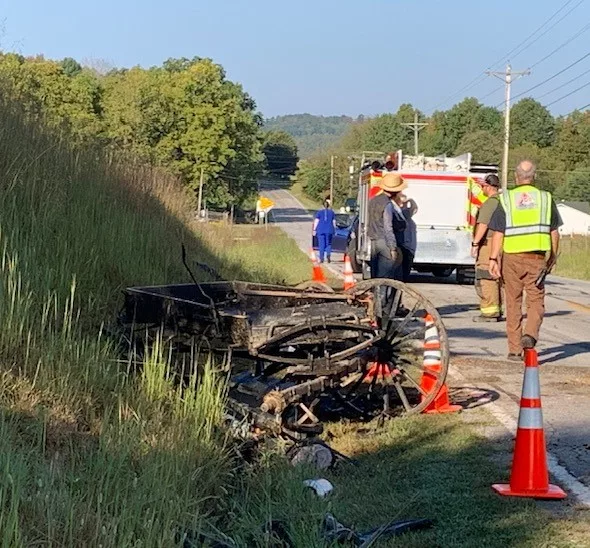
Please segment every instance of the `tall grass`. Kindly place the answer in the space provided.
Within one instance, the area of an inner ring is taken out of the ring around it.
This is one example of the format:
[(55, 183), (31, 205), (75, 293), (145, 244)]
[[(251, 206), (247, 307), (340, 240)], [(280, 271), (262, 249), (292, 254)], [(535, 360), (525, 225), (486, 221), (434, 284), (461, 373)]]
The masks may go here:
[(140, 375), (128, 375), (108, 335), (108, 324), (115, 318), (122, 288), (130, 285), (187, 281), (180, 259), (180, 241), (185, 242), (191, 256), (239, 276), (240, 265), (222, 257), (194, 234), (189, 199), (173, 178), (157, 170), (119, 162), (98, 150), (73, 149), (67, 142), (24, 120), (11, 104), (0, 104), (0, 403), (0, 545), (5, 546), (32, 545), (63, 546), (171, 546), (177, 527), (198, 528), (202, 518), (214, 511), (230, 480), (230, 463), (220, 427), (225, 393), (209, 362), (199, 373), (191, 371), (189, 384), (180, 388), (173, 382), (164, 347), (157, 347), (146, 359)]
[(560, 249), (560, 255), (554, 272), (558, 275), (585, 280), (590, 280), (590, 236), (565, 236), (561, 238)]

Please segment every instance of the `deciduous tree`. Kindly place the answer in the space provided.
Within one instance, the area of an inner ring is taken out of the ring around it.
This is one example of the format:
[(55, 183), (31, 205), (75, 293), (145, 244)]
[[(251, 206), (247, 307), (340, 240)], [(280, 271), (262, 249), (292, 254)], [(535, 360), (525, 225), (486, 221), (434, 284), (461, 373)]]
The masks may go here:
[(266, 168), (269, 174), (280, 177), (288, 177), (294, 175), (297, 169), (298, 155), (297, 145), (293, 137), (284, 131), (277, 130), (264, 133), (263, 147), (263, 151), (265, 158)]
[(554, 142), (555, 136), (555, 124), (553, 118), (547, 108), (537, 101), (531, 98), (525, 98), (516, 103), (512, 108), (511, 113), (511, 144), (516, 147), (525, 143), (529, 143), (537, 146), (541, 148), (549, 146)]

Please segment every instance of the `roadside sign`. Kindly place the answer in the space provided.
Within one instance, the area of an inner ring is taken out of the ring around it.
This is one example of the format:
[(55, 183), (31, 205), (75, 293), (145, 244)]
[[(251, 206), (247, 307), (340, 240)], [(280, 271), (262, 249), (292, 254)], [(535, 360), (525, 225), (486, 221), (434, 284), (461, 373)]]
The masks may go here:
[(263, 196), (261, 196), (258, 201), (257, 208), (259, 211), (263, 211), (267, 213), (272, 209), (274, 205), (273, 201)]

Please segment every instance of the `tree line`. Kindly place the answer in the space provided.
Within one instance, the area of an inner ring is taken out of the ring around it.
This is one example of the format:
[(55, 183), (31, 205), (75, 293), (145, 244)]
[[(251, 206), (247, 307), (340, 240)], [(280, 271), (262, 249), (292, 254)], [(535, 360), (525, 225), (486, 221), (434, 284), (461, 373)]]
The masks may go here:
[[(302, 158), (307, 158), (320, 151), (326, 151), (336, 144), (353, 122), (353, 118), (346, 116), (318, 116), (305, 113), (306, 114), (291, 114), (269, 118), (264, 121), (265, 128), (270, 131), (282, 131), (292, 136)], [(361, 116), (358, 120), (362, 120)]]
[[(167, 60), (162, 65), (149, 68), (114, 69), (103, 75), (69, 58), (59, 61), (46, 59), (42, 56), (28, 57), (12, 53), (0, 53), (0, 94), (4, 101), (12, 101), (31, 118), (54, 130), (57, 137), (66, 139), (78, 146), (96, 146), (128, 157), (130, 161), (138, 161), (164, 167), (180, 178), (189, 189), (196, 190), (203, 173), (205, 202), (212, 207), (226, 207), (243, 204), (255, 195), (258, 177), (269, 167), (263, 150), (272, 150), (275, 138), (279, 140), (278, 148), (284, 136), (265, 133), (262, 128), (263, 123), (254, 101), (238, 84), (228, 80), (222, 67), (210, 60), (197, 57)], [(279, 161), (281, 170), (289, 166), (276, 153), (271, 162)], [(297, 157), (290, 141), (291, 152)]]
[[(538, 183), (541, 188), (554, 192), (558, 199), (590, 201), (590, 111), (583, 112), (575, 111), (566, 116), (553, 117), (546, 107), (532, 98), (525, 98), (513, 105), (511, 113), (511, 142), (509, 165), (514, 166), (518, 160), (526, 158), (535, 161), (538, 167)], [(352, 182), (349, 174), (350, 156), (365, 150), (389, 152), (400, 149), (407, 154), (414, 154), (413, 132), (400, 124), (414, 121), (415, 106), (403, 103), (396, 112), (354, 122), (346, 133), (328, 153), (320, 153), (300, 162), (297, 177), (310, 197), (317, 199), (323, 198), (328, 190), (330, 177), (330, 155), (336, 155), (335, 202), (340, 205), (349, 196), (354, 196), (356, 187)], [(476, 162), (501, 164), (504, 124), (503, 115), (498, 109), (484, 105), (474, 98), (466, 98), (446, 111), (438, 111), (428, 116), (418, 110), (418, 120), (429, 124), (419, 133), (419, 151), (427, 156), (446, 155), (454, 156), (469, 152)]]

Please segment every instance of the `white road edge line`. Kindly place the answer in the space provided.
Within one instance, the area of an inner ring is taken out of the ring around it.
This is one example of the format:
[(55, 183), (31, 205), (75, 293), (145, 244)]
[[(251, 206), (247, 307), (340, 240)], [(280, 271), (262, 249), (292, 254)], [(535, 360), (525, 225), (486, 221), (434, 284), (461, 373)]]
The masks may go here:
[[(551, 474), (575, 496), (580, 504), (584, 506), (590, 507), (590, 488), (583, 484), (563, 466), (559, 464), (558, 459), (551, 452), (547, 451), (547, 456), (548, 468)], [(517, 421), (494, 402), (491, 402), (484, 407), (494, 416), (494, 418), (508, 430), (512, 432), (516, 432), (517, 426)], [(454, 367), (450, 365), (449, 370), (450, 375), (463, 383), (468, 382), (466, 378)], [(326, 268), (341, 278), (344, 278), (343, 274), (338, 271), (329, 265)], [(287, 191), (282, 190), (293, 197), (302, 209), (307, 210), (299, 200)], [(306, 254), (308, 250), (302, 249)]]
[[(547, 450), (547, 458), (548, 468), (551, 474), (574, 495), (579, 503), (584, 506), (590, 507), (590, 488), (583, 484), (563, 466), (559, 464), (557, 457)], [(501, 424), (509, 431), (516, 433), (517, 427), (517, 421), (510, 415), (506, 412), (495, 402), (490, 402), (484, 408)], [(455, 367), (451, 366), (448, 371), (452, 377), (463, 383), (469, 382)]]

